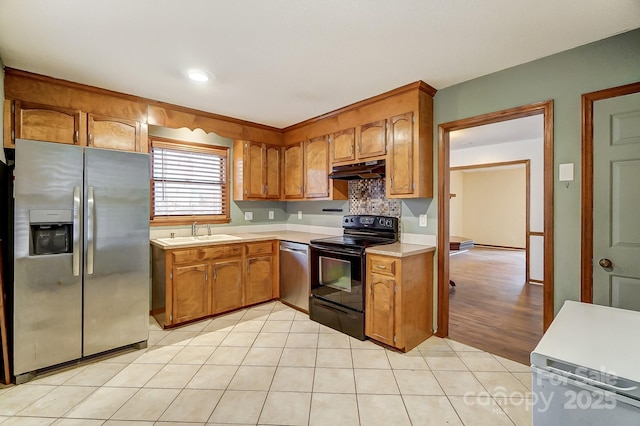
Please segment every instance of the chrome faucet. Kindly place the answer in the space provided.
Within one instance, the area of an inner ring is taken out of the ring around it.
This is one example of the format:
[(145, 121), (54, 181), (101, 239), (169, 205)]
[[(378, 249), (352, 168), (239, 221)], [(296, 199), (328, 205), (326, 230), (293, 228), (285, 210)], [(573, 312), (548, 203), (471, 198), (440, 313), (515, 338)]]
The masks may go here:
[(197, 234), (197, 223), (195, 220), (192, 225), (191, 231), (191, 235), (194, 236), (198, 235)]

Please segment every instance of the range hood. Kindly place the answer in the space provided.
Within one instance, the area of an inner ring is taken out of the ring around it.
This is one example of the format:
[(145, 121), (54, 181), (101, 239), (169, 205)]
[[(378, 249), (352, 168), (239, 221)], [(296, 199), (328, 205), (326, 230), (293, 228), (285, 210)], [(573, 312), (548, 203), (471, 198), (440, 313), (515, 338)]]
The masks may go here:
[(376, 160), (367, 162), (333, 167), (332, 170), (328, 177), (332, 179), (347, 180), (363, 179), (380, 178), (385, 176), (385, 160)]

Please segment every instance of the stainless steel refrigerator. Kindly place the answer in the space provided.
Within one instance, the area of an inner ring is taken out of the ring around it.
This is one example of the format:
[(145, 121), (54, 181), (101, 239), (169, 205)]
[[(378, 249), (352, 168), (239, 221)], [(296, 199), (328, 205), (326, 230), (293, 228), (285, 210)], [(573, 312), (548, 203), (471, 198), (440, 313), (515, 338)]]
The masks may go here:
[(149, 283), (149, 155), (52, 143), (17, 139), (15, 155), (14, 286), (13, 371), (17, 383), (27, 381), (39, 370), (117, 348), (135, 344), (144, 348), (148, 337)]

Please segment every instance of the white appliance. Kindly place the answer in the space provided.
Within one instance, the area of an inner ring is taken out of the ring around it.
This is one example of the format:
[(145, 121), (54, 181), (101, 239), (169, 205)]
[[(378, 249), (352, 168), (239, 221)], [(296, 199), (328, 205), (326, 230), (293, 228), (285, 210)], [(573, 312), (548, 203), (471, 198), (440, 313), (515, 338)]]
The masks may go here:
[(533, 425), (579, 425), (583, 426), (592, 425), (640, 425), (640, 312), (582, 303), (567, 300), (531, 355), (533, 418)]

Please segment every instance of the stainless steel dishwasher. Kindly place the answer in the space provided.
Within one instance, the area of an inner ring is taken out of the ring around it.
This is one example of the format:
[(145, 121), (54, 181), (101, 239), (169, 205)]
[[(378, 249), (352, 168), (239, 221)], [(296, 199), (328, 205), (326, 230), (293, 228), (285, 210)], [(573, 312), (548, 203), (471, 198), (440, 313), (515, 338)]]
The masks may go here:
[(310, 281), (309, 272), (309, 245), (285, 241), (280, 241), (280, 301), (298, 308), (306, 312), (309, 312)]

